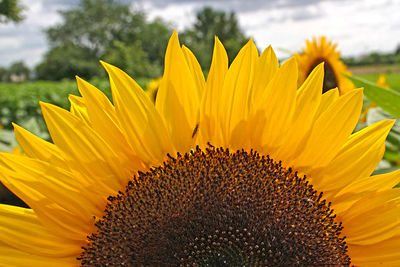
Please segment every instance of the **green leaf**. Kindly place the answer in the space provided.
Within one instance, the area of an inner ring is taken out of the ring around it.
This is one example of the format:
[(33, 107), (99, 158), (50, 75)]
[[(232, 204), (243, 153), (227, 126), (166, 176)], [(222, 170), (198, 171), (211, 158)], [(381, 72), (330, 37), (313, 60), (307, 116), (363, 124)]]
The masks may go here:
[[(389, 173), (397, 170), (400, 168), (400, 166), (394, 166), (394, 167), (379, 169), (380, 170), (375, 170), (372, 175), (377, 175)], [(399, 185), (394, 186), (397, 187), (399, 187)]]
[(387, 89), (379, 86), (371, 82), (356, 76), (347, 76), (355, 85), (357, 87), (364, 87), (364, 94), (368, 99), (376, 104), (396, 118), (400, 118), (400, 93), (394, 90)]

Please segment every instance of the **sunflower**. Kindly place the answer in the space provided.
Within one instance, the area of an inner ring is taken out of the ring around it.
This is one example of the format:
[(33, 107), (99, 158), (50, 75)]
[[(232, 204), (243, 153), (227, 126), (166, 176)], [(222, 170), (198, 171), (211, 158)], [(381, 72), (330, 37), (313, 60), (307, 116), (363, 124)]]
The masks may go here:
[(351, 81), (344, 76), (344, 74), (350, 75), (351, 74), (347, 69), (346, 65), (340, 60), (340, 52), (335, 49), (337, 45), (327, 40), (325, 36), (321, 36), (321, 37), (306, 41), (306, 45), (301, 54), (296, 53), (295, 56), (298, 61), (299, 70), (298, 77), (298, 85), (300, 86), (306, 79), (315, 67), (322, 62), (325, 62), (324, 68), (325, 76), (323, 86), (323, 93), (337, 87), (339, 90), (340, 95), (345, 93), (354, 88), (354, 86)]
[(82, 97), (70, 96), (71, 110), (67, 111), (50, 104), (40, 103), (53, 143), (44, 141), (18, 126), (14, 126), (16, 136), (25, 155), (0, 153), (1, 181), (29, 205), (30, 209), (5, 205), (0, 205), (0, 261), (8, 266), (55, 266), (92, 265), (161, 266), (198, 265), (202, 266), (331, 265), (396, 265), (400, 264), (399, 189), (392, 189), (400, 180), (400, 171), (369, 177), (384, 153), (386, 135), (393, 124), (392, 120), (381, 121), (353, 134), (362, 106), (362, 89), (355, 89), (341, 96), (337, 88), (321, 94), (324, 77), (324, 63), (316, 66), (302, 85), (297, 89), (298, 67), (294, 57), (280, 66), (273, 50), (269, 46), (260, 56), (252, 40), (242, 48), (229, 68), (227, 54), (221, 42), (216, 38), (210, 71), (206, 82), (198, 62), (190, 50), (180, 44), (175, 32), (167, 47), (164, 72), (155, 105), (135, 81), (120, 69), (102, 62), (109, 75), (114, 105), (97, 89), (80, 78), (76, 79)]

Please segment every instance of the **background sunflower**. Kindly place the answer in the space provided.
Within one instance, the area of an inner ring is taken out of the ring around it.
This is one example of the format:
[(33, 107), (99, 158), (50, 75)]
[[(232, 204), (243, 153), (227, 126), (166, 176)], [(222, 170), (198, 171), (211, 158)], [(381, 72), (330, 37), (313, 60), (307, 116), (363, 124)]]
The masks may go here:
[(337, 44), (328, 41), (324, 35), (320, 37), (313, 37), (311, 41), (307, 39), (306, 45), (303, 49), (302, 53), (296, 53), (295, 56), (298, 59), (299, 73), (298, 85), (301, 85), (315, 67), (323, 61), (325, 64), (324, 69), (325, 73), (323, 89), (323, 93), (334, 88), (339, 88), (339, 93), (344, 94), (354, 87), (351, 81), (344, 76), (345, 74), (350, 75), (351, 73), (340, 59), (340, 52), (336, 50)]

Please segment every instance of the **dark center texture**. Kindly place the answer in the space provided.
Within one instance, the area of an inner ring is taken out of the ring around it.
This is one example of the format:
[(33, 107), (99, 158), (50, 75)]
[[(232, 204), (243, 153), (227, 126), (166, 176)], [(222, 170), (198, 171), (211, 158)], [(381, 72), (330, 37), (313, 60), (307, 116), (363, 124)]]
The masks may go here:
[(84, 248), (79, 260), (83, 266), (294, 266), (349, 265), (350, 261), (344, 237), (339, 236), (343, 226), (337, 223), (329, 203), (322, 199), (322, 193), (317, 193), (304, 177), (300, 177), (292, 169), (287, 169), (267, 156), (261, 156), (256, 152), (237, 151), (233, 153), (226, 149), (210, 147), (204, 150), (197, 149), (184, 155), (179, 155), (175, 158), (171, 157), (160, 166), (145, 173), (139, 173), (132, 178), (125, 191), (109, 199), (103, 219), (96, 223), (98, 232), (89, 236), (89, 244)]
[(322, 62), (324, 62), (324, 74), (323, 89), (322, 93), (324, 93), (328, 91), (337, 87), (338, 87), (338, 82), (334, 71), (333, 70), (333, 69), (329, 63), (323, 59), (317, 59), (310, 69), (310, 70), (307, 76), (309, 75), (314, 68)]

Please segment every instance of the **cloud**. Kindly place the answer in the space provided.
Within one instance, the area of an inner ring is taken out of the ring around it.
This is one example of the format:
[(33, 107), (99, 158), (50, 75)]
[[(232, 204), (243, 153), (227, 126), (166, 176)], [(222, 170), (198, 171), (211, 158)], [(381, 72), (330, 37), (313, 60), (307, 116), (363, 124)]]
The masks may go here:
[[(248, 36), (252, 36), (259, 47), (262, 49), (271, 43), (280, 58), (289, 56), (278, 48), (283, 48), (293, 51), (299, 51), (304, 44), (305, 39), (324, 34), (329, 38), (338, 43), (343, 55), (358, 55), (372, 51), (393, 51), (400, 42), (400, 17), (396, 11), (400, 9), (400, 1), (392, 0), (361, 0), (357, 1), (343, 0), (243, 0), (149, 0), (120, 0), (126, 3), (132, 3), (133, 7), (143, 8), (147, 12), (149, 20), (160, 17), (171, 23), (180, 31), (189, 26), (194, 22), (196, 11), (207, 5), (225, 11), (235, 11), (241, 26)], [(81, 0), (24, 0), (23, 4), (28, 7), (25, 21), (17, 25), (12, 24), (0, 25), (0, 65), (5, 66), (9, 65), (12, 61), (23, 60), (30, 66), (37, 64), (48, 48), (46, 37), (43, 30), (60, 22), (61, 18), (57, 11), (67, 9), (78, 4)]]
[(50, 4), (49, 1), (33, 1), (25, 0), (22, 4), (28, 8), (24, 11), (26, 19), (20, 24), (12, 24), (0, 25), (0, 36), (3, 36), (0, 43), (0, 66), (6, 66), (15, 61), (24, 61), (27, 65), (31, 67), (37, 64), (47, 49), (47, 41), (44, 33), (44, 29), (60, 21), (60, 17), (57, 12), (57, 9), (63, 5), (57, 5), (58, 0)]
[(144, 2), (151, 3), (154, 7), (159, 8), (165, 8), (166, 6), (173, 5), (189, 4), (200, 5), (206, 5), (214, 7), (228, 10), (241, 11), (253, 11), (261, 9), (278, 8), (293, 7), (302, 6), (302, 7), (316, 4), (324, 0), (267, 0), (269, 1), (261, 0), (244, 1), (238, 0), (166, 0), (168, 1), (160, 0), (152, 0), (150, 1), (142, 1)]

